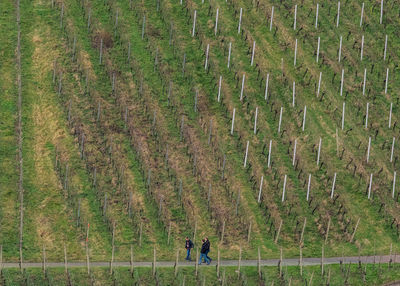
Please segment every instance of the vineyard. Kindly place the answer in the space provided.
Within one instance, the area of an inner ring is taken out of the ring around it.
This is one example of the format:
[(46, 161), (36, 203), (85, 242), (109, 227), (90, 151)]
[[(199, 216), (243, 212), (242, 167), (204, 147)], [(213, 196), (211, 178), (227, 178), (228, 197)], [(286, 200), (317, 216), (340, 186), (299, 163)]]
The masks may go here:
[[(311, 285), (374, 285), (399, 279), (397, 259), (400, 252), (400, 179), (395, 177), (400, 165), (399, 89), (400, 5), (395, 0), (320, 2), (313, 1), (239, 0), (2, 0), (0, 4), (0, 236), (0, 263), (17, 262), (20, 269), (3, 268), (0, 281), (5, 285), (185, 285), (271, 285)], [(194, 241), (193, 259), (198, 255), (202, 237), (209, 237), (214, 267), (177, 267), (185, 257), (184, 241), (187, 235)], [(373, 266), (369, 264), (324, 266), (324, 257), (376, 256)], [(240, 267), (240, 260), (259, 260), (280, 257), (278, 267)], [(46, 269), (47, 262), (85, 261), (86, 268)], [(153, 268), (127, 268), (114, 266), (120, 261), (153, 261)], [(302, 266), (302, 257), (321, 259), (321, 266)], [(282, 266), (282, 258), (299, 258), (299, 266)], [(220, 260), (239, 260), (239, 267), (220, 267)], [(175, 268), (157, 267), (156, 261), (176, 261)], [(25, 268), (24, 263), (43, 262), (42, 270)], [(109, 268), (90, 267), (92, 262), (110, 262)], [(390, 261), (381, 265), (381, 255), (389, 255)]]

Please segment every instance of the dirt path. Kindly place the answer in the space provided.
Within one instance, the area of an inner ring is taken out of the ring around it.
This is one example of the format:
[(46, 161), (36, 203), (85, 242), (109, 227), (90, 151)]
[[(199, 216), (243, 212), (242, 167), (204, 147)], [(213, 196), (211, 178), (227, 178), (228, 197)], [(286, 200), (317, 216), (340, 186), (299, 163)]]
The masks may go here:
[[(324, 264), (357, 264), (360, 262), (364, 264), (383, 263), (388, 263), (392, 260), (392, 263), (400, 263), (400, 256), (389, 255), (378, 256), (366, 256), (330, 257), (323, 260)], [(305, 266), (321, 265), (321, 257), (313, 257), (311, 258), (303, 258), (302, 262), (304, 267)], [(288, 258), (282, 260), (282, 265), (287, 266), (299, 266), (299, 258)], [(279, 262), (279, 259), (264, 259), (259, 261), (261, 266), (277, 266)], [(238, 260), (220, 260), (220, 266), (238, 266)], [(109, 267), (111, 262), (99, 261), (97, 262), (91, 262), (89, 267)], [(175, 267), (175, 261), (161, 261), (156, 263), (157, 267)], [(23, 268), (38, 268), (43, 266), (43, 264), (39, 262), (23, 263)], [(258, 266), (258, 261), (256, 260), (241, 260), (241, 266)], [(45, 266), (54, 268), (61, 267), (65, 267), (64, 262), (48, 262)], [(130, 267), (130, 261), (118, 261), (113, 263), (115, 267)], [(86, 267), (86, 262), (68, 262), (68, 267)], [(134, 262), (134, 267), (152, 267), (152, 262)], [(1, 266), (4, 268), (15, 268), (19, 267), (19, 264), (15, 262), (6, 262)], [(178, 263), (179, 266), (195, 266), (195, 261), (188, 262), (183, 261)], [(216, 266), (217, 262), (213, 261), (209, 266)], [(207, 266), (206, 264), (202, 264), (202, 266)]]

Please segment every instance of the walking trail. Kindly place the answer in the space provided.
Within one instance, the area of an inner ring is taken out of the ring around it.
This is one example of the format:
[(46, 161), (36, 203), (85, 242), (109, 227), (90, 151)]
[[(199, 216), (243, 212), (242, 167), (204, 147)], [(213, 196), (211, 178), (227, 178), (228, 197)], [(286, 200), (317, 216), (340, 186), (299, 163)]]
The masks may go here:
[[(302, 261), (303, 266), (319, 265), (323, 262), (325, 264), (356, 264), (360, 263), (364, 264), (366, 263), (370, 264), (375, 263), (400, 263), (400, 257), (396, 255), (384, 255), (380, 256), (360, 256), (338, 257), (329, 257), (321, 259), (320, 257), (310, 258), (303, 258)], [(288, 258), (282, 260), (282, 266), (298, 266), (300, 262), (299, 258)], [(259, 261), (261, 266), (277, 266), (280, 261), (279, 259), (264, 259)], [(23, 262), (23, 268), (36, 268), (43, 267), (43, 262)], [(110, 267), (110, 261), (94, 261), (90, 263), (90, 267)], [(156, 261), (156, 267), (175, 267), (175, 261)], [(79, 261), (72, 261), (67, 263), (67, 267), (86, 267), (88, 262)], [(220, 266), (238, 266), (238, 260), (220, 260)], [(240, 265), (243, 266), (258, 266), (258, 260), (241, 260)], [(20, 267), (19, 262), (2, 262), (2, 268), (16, 268)], [(113, 267), (130, 267), (131, 265), (129, 261), (113, 261)], [(139, 267), (152, 267), (153, 263), (151, 262), (138, 262), (134, 261), (132, 266)], [(65, 267), (65, 262), (46, 262), (46, 267)], [(178, 263), (179, 267), (195, 266), (195, 261), (182, 261)], [(201, 267), (217, 266), (217, 261), (213, 260), (210, 265), (203, 263)]]

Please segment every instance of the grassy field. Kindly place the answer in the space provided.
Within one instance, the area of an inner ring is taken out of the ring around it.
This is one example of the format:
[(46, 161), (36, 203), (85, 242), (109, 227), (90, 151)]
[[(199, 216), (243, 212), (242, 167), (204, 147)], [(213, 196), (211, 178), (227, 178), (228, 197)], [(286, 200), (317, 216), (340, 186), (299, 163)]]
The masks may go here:
[[(281, 248), (286, 257), (299, 257), (299, 247), (305, 257), (333, 256), (386, 254), (399, 252), (400, 218), (399, 187), (394, 178), (399, 165), (399, 73), (398, 2), (385, 0), (380, 24), (381, 1), (366, 1), (360, 26), (361, 3), (342, 2), (338, 19), (338, 3), (320, 3), (316, 28), (316, 2), (195, 0), (177, 1), (21, 0), (21, 52), (24, 216), (23, 223), (23, 257), (25, 261), (41, 261), (45, 252), (48, 261), (63, 261), (65, 251), (69, 260), (129, 260), (132, 248), (135, 261), (152, 260), (155, 249), (157, 260), (173, 260), (185, 237), (190, 236), (198, 248), (204, 236), (209, 237), (214, 255), (218, 247), (224, 259), (237, 259), (241, 250), (243, 259), (256, 259), (259, 248), (263, 258), (279, 257)], [(0, 3), (0, 91), (0, 241), (4, 261), (19, 261), (19, 213), (17, 143), (17, 75), (16, 56), (17, 36), (16, 1), (6, 0)], [(126, 284), (151, 278), (144, 269), (138, 269), (132, 279), (124, 268), (110, 276), (104, 269), (97, 269), (88, 277), (82, 269), (70, 271), (71, 281)], [(64, 283), (65, 277), (62, 270), (49, 270), (47, 278), (34, 269), (19, 275), (4, 269), (4, 280), (16, 285), (23, 283)], [(356, 266), (351, 267), (349, 284), (371, 284), (397, 278), (395, 268), (385, 271), (368, 264), (366, 279)], [(309, 267), (301, 279), (298, 268), (288, 267), (278, 284), (304, 284), (318, 268)], [(243, 270), (238, 279), (234, 269), (225, 269), (232, 284), (255, 285), (259, 282), (254, 269)], [(332, 285), (343, 285), (347, 271), (332, 265)], [(204, 278), (217, 283), (211, 270), (202, 270), (199, 276), (187, 284), (202, 283)], [(160, 269), (157, 277), (168, 286), (174, 279), (171, 270)], [(270, 284), (276, 275), (276, 269), (265, 268), (264, 283)], [(194, 279), (188, 268), (178, 274), (180, 285), (184, 276)], [(323, 284), (328, 277), (318, 274), (314, 283)]]
[(16, 104), (17, 100), (15, 96), (17, 88), (15, 83), (16, 77), (15, 49), (10, 47), (15, 47), (17, 40), (16, 19), (15, 8), (12, 1), (3, 1), (0, 5), (0, 12), (1, 26), (4, 31), (1, 35), (0, 52), (0, 74), (1, 72), (0, 87), (1, 98), (0, 105), (0, 170), (0, 194), (2, 198), (0, 205), (0, 219), (2, 227), (0, 229), (0, 239), (3, 246), (5, 254), (15, 258), (18, 250), (16, 246), (18, 230), (18, 215), (17, 202), (18, 202), (17, 187), (18, 177), (17, 172), (17, 163), (16, 159), (17, 153), (17, 141), (15, 129), (16, 115)]
[(304, 267), (301, 275), (298, 267), (291, 266), (282, 268), (281, 277), (279, 267), (263, 267), (261, 271), (262, 275), (259, 279), (256, 267), (242, 267), (239, 275), (236, 267), (225, 267), (220, 270), (220, 278), (216, 274), (213, 268), (200, 268), (196, 277), (194, 268), (179, 268), (176, 277), (173, 268), (158, 268), (154, 277), (151, 272), (151, 268), (135, 268), (132, 275), (130, 269), (117, 268), (111, 276), (108, 268), (94, 268), (89, 276), (84, 269), (76, 268), (70, 269), (67, 276), (63, 269), (48, 269), (45, 274), (40, 270), (27, 269), (21, 274), (20, 270), (10, 269), (3, 270), (3, 282), (7, 285), (63, 285), (70, 283), (69, 285), (273, 285), (375, 285), (399, 278), (397, 267), (388, 270), (386, 265), (371, 265), (361, 268), (357, 265), (343, 266), (336, 265), (324, 268), (324, 275), (321, 275), (321, 268), (312, 266)]

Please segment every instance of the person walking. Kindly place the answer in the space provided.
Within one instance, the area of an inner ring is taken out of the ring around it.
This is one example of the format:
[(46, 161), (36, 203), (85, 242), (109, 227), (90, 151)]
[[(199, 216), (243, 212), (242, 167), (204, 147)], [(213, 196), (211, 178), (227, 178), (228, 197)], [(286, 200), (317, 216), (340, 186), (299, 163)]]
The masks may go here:
[(192, 242), (189, 238), (190, 237), (186, 237), (185, 246), (186, 251), (187, 249), (187, 255), (185, 260), (191, 261), (191, 255), (190, 257), (191, 250), (193, 247), (194, 246)]
[(198, 264), (201, 265), (202, 263), (203, 258), (204, 259), (208, 266), (210, 263), (209, 259), (208, 259), (206, 254), (207, 248), (207, 244), (205, 239), (202, 239), (202, 241), (201, 254)]
[(208, 254), (210, 251), (210, 242), (207, 236), (205, 239), (206, 246), (207, 244), (206, 249), (206, 256), (210, 262), (210, 264), (212, 260), (208, 255)]

